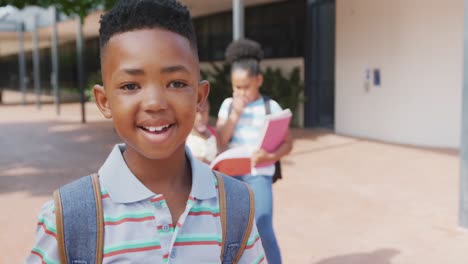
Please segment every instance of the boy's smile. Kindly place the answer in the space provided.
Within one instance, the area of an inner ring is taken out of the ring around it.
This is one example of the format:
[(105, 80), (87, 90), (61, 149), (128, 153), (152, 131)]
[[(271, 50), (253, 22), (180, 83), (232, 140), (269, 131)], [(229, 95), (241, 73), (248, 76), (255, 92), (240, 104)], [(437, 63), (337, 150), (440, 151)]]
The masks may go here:
[(197, 108), (204, 104), (209, 91), (209, 85), (205, 82), (199, 82), (199, 73), (198, 60), (192, 47), (187, 39), (180, 35), (163, 29), (154, 28), (131, 31), (115, 35), (111, 38), (103, 50), (102, 59), (102, 72), (104, 87), (96, 86), (95, 91), (96, 102), (105, 116), (113, 119), (115, 129), (127, 146), (126, 156), (142, 156), (148, 159), (164, 159), (176, 156), (184, 157), (185, 139), (192, 129)]
[(173, 128), (175, 124), (170, 122), (171, 121), (165, 121), (161, 120), (157, 121), (152, 119), (149, 120), (140, 124), (142, 125), (137, 125), (137, 127), (143, 131), (143, 136), (146, 137), (148, 141), (156, 144), (159, 143), (163, 143), (168, 138), (172, 128)]

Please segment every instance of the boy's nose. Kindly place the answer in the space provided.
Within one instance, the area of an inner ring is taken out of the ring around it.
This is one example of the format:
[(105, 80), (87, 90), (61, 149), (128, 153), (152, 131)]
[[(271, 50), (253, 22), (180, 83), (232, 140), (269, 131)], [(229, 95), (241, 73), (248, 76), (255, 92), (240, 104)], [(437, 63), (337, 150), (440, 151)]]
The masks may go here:
[(144, 110), (147, 111), (156, 111), (164, 109), (166, 109), (168, 105), (166, 95), (164, 89), (160, 88), (148, 88), (145, 93), (143, 93), (142, 105)]

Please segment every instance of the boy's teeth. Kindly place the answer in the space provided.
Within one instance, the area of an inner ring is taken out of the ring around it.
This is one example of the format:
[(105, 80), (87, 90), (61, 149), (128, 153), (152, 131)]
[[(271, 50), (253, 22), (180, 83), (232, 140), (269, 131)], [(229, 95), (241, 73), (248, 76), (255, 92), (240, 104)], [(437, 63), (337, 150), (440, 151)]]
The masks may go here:
[(160, 132), (165, 129), (169, 127), (169, 125), (164, 125), (166, 126), (149, 127), (143, 127), (147, 130), (151, 132), (155, 132), (156, 131)]

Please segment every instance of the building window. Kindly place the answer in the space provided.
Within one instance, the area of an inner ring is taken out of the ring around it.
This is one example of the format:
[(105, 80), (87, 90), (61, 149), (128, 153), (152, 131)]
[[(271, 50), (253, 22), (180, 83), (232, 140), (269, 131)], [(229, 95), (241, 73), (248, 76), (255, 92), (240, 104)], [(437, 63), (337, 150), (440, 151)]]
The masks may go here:
[[(266, 58), (302, 57), (304, 53), (304, 37), (306, 17), (306, 0), (289, 0), (246, 8), (245, 13), (245, 33), (246, 37), (259, 42), (264, 49)], [(232, 40), (232, 11), (211, 15), (193, 19), (198, 41), (198, 48), (199, 56), (201, 61), (209, 61), (224, 60), (224, 52), (227, 46)]]

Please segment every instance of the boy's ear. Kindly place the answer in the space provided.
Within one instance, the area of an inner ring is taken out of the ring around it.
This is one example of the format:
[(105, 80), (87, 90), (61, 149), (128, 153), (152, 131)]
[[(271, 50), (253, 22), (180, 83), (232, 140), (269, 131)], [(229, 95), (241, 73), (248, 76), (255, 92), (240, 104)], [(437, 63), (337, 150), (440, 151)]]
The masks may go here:
[(263, 84), (264, 79), (262, 74), (258, 74), (257, 77), (257, 83), (258, 87), (261, 87)]
[(207, 100), (210, 90), (210, 85), (208, 81), (204, 80), (202, 81), (200, 81), (198, 85), (197, 98), (197, 111), (199, 111), (205, 103)]
[(95, 86), (94, 84), (93, 91), (94, 95), (96, 104), (99, 109), (104, 116), (105, 117), (109, 119), (112, 118), (112, 115), (107, 96), (106, 95), (104, 87), (100, 85), (96, 84)]

